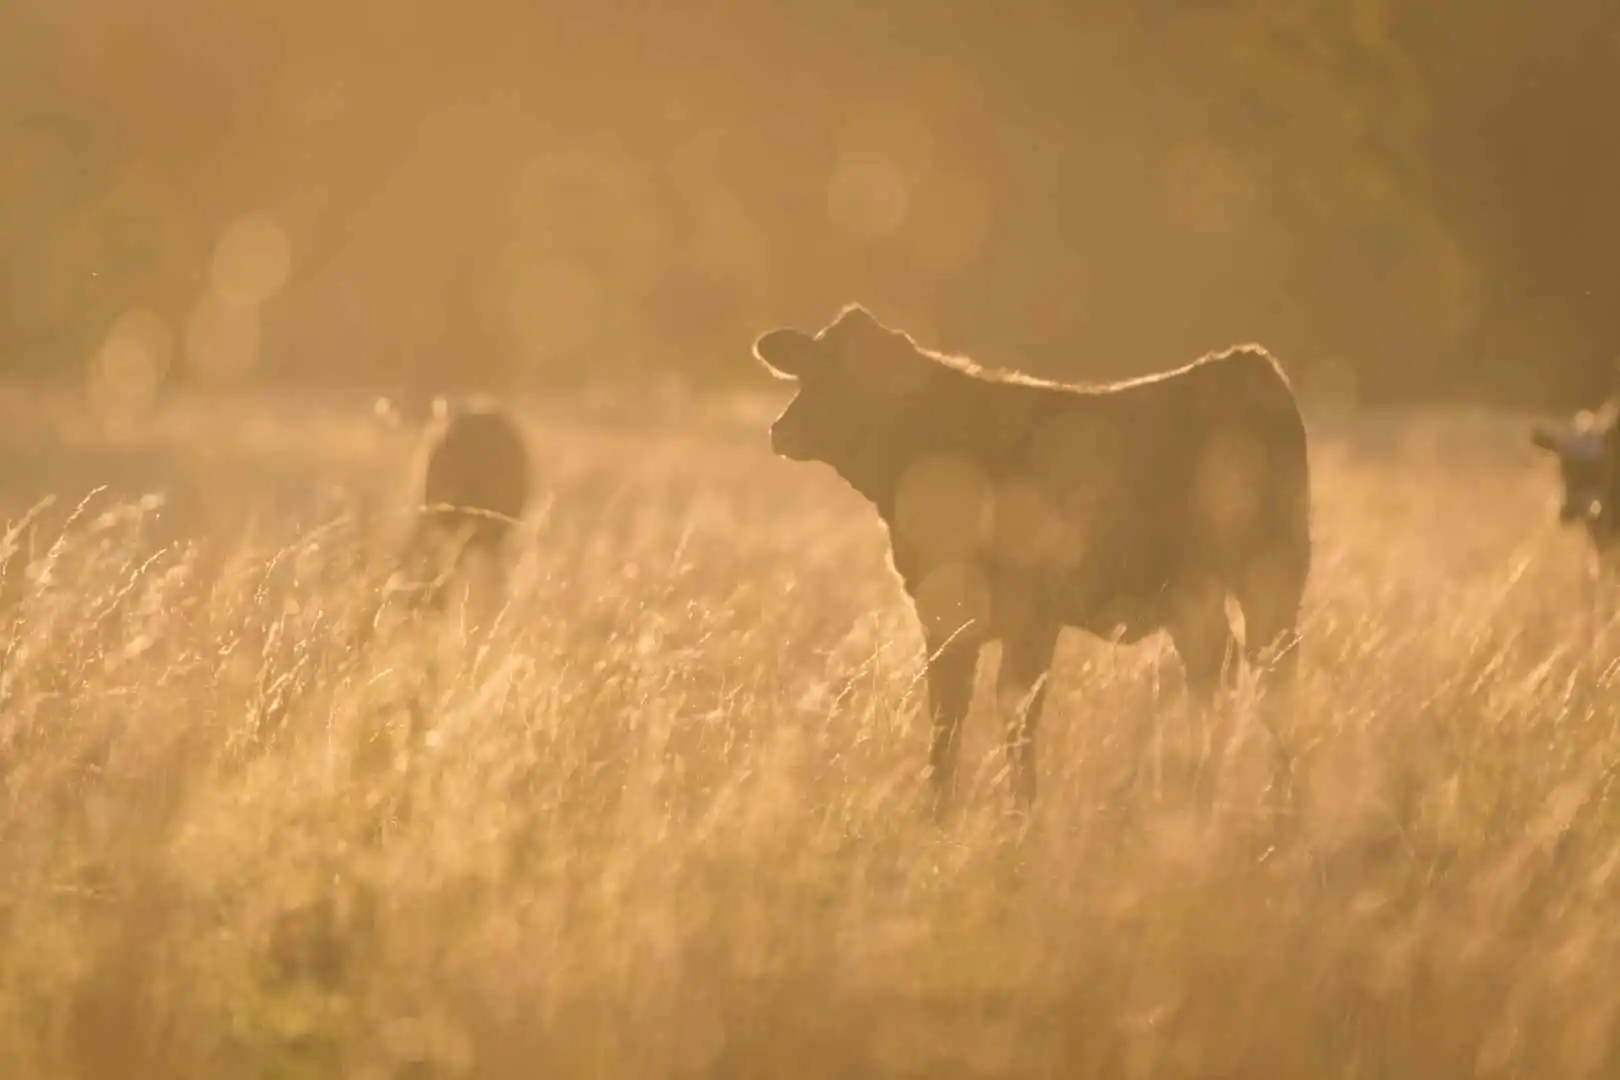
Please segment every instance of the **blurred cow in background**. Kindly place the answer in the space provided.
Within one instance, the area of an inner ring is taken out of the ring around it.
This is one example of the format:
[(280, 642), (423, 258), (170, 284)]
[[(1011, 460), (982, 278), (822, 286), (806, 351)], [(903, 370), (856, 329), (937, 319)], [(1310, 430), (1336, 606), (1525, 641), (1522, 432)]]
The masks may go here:
[(1571, 426), (1561, 429), (1548, 425), (1536, 425), (1531, 434), (1533, 445), (1556, 456), (1559, 464), (1562, 488), (1559, 520), (1566, 524), (1583, 523), (1598, 554), (1606, 556), (1614, 550), (1620, 537), (1616, 524), (1620, 501), (1615, 490), (1620, 477), (1614, 458), (1620, 447), (1616, 437), (1617, 418), (1620, 414), (1620, 404), (1610, 401), (1594, 412), (1584, 410), (1576, 415)]
[[(475, 397), (453, 403), (442, 394), (433, 400), (418, 442), (412, 467), (410, 493), (414, 522), (403, 553), (412, 584), (436, 610), (444, 605), (443, 585), (475, 559), (486, 565), (498, 585), (504, 587), (508, 541), (528, 506), (532, 482), (530, 452), (517, 420), (504, 406), (488, 397)], [(391, 400), (382, 397), (376, 404), (377, 417), (392, 428), (416, 427)]]

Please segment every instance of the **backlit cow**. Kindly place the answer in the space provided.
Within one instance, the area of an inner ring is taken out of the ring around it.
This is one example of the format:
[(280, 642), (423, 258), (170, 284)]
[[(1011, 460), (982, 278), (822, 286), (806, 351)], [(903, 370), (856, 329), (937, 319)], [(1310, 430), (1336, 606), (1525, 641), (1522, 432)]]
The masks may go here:
[(1533, 445), (1555, 455), (1559, 463), (1562, 488), (1559, 520), (1567, 524), (1578, 522), (1584, 524), (1598, 554), (1606, 554), (1616, 547), (1617, 533), (1615, 515), (1620, 506), (1615, 489), (1620, 477), (1613, 458), (1620, 449), (1616, 437), (1616, 406), (1611, 403), (1596, 411), (1581, 411), (1568, 430), (1558, 430), (1546, 425), (1537, 425), (1531, 432)]
[[(420, 452), (414, 487), (422, 508), (406, 553), (432, 575), (460, 567), (469, 555), (482, 557), (499, 572), (507, 539), (525, 511), (530, 496), (531, 466), (527, 444), (514, 418), (496, 402), (478, 397), (454, 406), (442, 397), (435, 400)], [(429, 595), (437, 605), (442, 595), (433, 589)]]
[(800, 389), (771, 429), (772, 448), (787, 459), (825, 462), (874, 505), (889, 530), (892, 561), (920, 619), (928, 649), (927, 681), (933, 727), (930, 759), (936, 814), (946, 806), (954, 789), (960, 733), (982, 645), (1002, 642), (997, 699), (1006, 721), (1014, 794), (1027, 806), (1036, 795), (1035, 734), (1057, 637), (1065, 625), (1128, 643), (1168, 629), (1194, 696), (1204, 700), (1220, 686), (1236, 651), (1224, 601), (1234, 595), (1244, 615), (1247, 658), (1270, 663), (1274, 678), (1290, 679), (1297, 661), (1297, 619), (1311, 560), (1309, 475), (1305, 431), (1289, 383), (1273, 358), (1257, 345), (1235, 347), (1166, 373), (1103, 386), (1071, 386), (982, 369), (968, 360), (932, 352), (853, 304), (817, 334), (784, 327), (762, 334), (752, 348), (757, 359)]

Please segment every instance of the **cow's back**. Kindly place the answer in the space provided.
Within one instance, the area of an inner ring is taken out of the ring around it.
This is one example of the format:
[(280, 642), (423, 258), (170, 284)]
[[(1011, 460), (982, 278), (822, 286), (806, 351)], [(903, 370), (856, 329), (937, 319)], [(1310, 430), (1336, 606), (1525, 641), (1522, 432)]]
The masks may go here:
[[(1257, 348), (1239, 347), (1163, 375), (1075, 393), (1046, 391), (1026, 454), (1033, 469), (1055, 486), (1084, 558), (1049, 575), (1046, 592), (1068, 621), (1107, 635), (1123, 627), (1129, 639), (1151, 631), (1165, 618), (1178, 590), (1200, 580), (1230, 580), (1257, 551), (1282, 546), (1298, 552), (1297, 561), (1308, 563), (1309, 497), (1304, 425), (1288, 382), (1271, 356)], [(1050, 448), (1074, 448), (1065, 461)]]
[(1178, 573), (1183, 577), (1235, 578), (1259, 558), (1290, 564), (1287, 575), (1302, 577), (1308, 568), (1310, 519), (1309, 471), (1306, 432), (1292, 389), (1274, 358), (1256, 346), (1240, 346), (1194, 364), (1173, 381), (1180, 394), (1165, 424), (1186, 433), (1173, 441), (1181, 458), (1173, 472), (1185, 482), (1174, 509), (1179, 525)]
[(1244, 548), (1269, 543), (1278, 530), (1297, 530), (1300, 518), (1309, 518), (1307, 441), (1303, 420), (1289, 382), (1274, 359), (1258, 346), (1240, 346), (1205, 358), (1161, 380), (1122, 391), (1144, 393), (1156, 399), (1153, 417), (1141, 426), (1138, 438), (1150, 444), (1145, 452), (1162, 492), (1160, 501), (1190, 553), (1213, 558), (1229, 548), (1240, 559)]

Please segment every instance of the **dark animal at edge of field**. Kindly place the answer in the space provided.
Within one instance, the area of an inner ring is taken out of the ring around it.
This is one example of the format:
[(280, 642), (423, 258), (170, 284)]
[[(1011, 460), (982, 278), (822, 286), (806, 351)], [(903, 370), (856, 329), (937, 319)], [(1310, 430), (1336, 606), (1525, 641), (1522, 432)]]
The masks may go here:
[(824, 462), (874, 505), (889, 531), (891, 559), (921, 622), (928, 653), (926, 676), (932, 723), (930, 762), (936, 816), (948, 805), (955, 787), (960, 734), (983, 644), (1002, 642), (996, 701), (1005, 720), (1014, 794), (1026, 808), (1036, 796), (1035, 736), (1058, 635), (1065, 625), (1128, 644), (1168, 629), (1194, 699), (1208, 701), (1223, 684), (1238, 656), (1225, 602), (1233, 594), (1244, 615), (1246, 658), (1290, 684), (1297, 664), (1298, 616), (1311, 562), (1309, 470), (1305, 429), (1289, 382), (1272, 356), (1258, 345), (1240, 345), (1157, 375), (1100, 386), (1073, 386), (983, 369), (971, 361), (922, 348), (906, 333), (886, 326), (857, 304), (814, 335), (788, 327), (758, 337), (753, 354), (778, 376), (798, 381), (798, 393), (770, 429), (773, 451), (791, 460)]
[(532, 480), (531, 456), (520, 426), (507, 409), (489, 398), (475, 397), (453, 404), (442, 396), (436, 399), (417, 451), (412, 477), (415, 520), (403, 557), (414, 573), (434, 583), (423, 590), (432, 607), (443, 606), (443, 590), (437, 587), (450, 574), (460, 571), (472, 557), (485, 559), (501, 579), (506, 545), (529, 502)]
[(1554, 455), (1558, 460), (1562, 490), (1558, 518), (1564, 524), (1583, 523), (1596, 553), (1605, 555), (1613, 551), (1620, 540), (1620, 529), (1616, 529), (1616, 512), (1620, 505), (1620, 470), (1615, 459), (1620, 450), (1617, 428), (1620, 407), (1611, 402), (1594, 411), (1584, 410), (1576, 414), (1572, 423), (1564, 430), (1545, 424), (1535, 426), (1530, 433), (1533, 445)]

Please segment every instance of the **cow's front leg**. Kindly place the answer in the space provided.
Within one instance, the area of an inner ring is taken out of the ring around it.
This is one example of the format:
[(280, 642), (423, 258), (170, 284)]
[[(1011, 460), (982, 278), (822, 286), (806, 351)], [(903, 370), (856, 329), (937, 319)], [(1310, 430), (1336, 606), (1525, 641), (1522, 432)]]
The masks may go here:
[(977, 665), (983, 644), (989, 636), (989, 584), (978, 568), (970, 563), (945, 563), (918, 574), (914, 566), (908, 574), (905, 551), (895, 550), (895, 563), (907, 580), (928, 652), (926, 672), (931, 720), (930, 769), (934, 819), (941, 822), (956, 792), (961, 727), (970, 705)]
[(1006, 752), (1009, 760), (1012, 794), (1022, 810), (1027, 811), (1032, 807), (1037, 787), (1036, 731), (1047, 694), (1050, 669), (1060, 629), (1058, 623), (1040, 618), (1032, 618), (1005, 635), (997, 683), (997, 705), (1004, 725)]
[(1183, 664), (1189, 698), (1202, 708), (1213, 704), (1218, 694), (1229, 689), (1239, 652), (1225, 608), (1225, 593), (1217, 583), (1200, 583), (1197, 587), (1188, 588), (1177, 604), (1174, 616), (1168, 627), (1176, 650)]
[(931, 644), (927, 668), (927, 678), (932, 726), (930, 752), (933, 818), (941, 821), (955, 795), (962, 724), (970, 704), (977, 664), (981, 649), (978, 640), (964, 635), (935, 645)]

